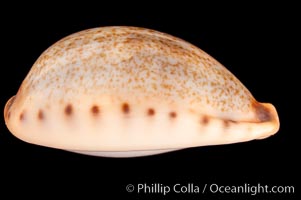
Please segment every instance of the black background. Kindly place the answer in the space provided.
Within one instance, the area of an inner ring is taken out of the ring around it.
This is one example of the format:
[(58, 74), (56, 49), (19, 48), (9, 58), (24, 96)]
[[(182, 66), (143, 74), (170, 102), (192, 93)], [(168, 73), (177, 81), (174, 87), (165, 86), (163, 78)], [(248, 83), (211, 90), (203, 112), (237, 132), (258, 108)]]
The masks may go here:
[[(260, 184), (277, 185), (295, 185), (295, 193), (298, 193), (297, 181), (300, 176), (300, 170), (297, 135), (299, 135), (298, 120), (295, 116), (299, 111), (298, 105), (294, 101), (298, 86), (297, 72), (300, 62), (292, 61), (299, 56), (293, 47), (297, 45), (296, 35), (297, 17), (292, 7), (285, 5), (248, 5), (230, 9), (221, 7), (218, 11), (215, 6), (189, 8), (185, 6), (176, 9), (162, 8), (158, 5), (150, 12), (143, 10), (150, 5), (140, 5), (140, 9), (128, 9), (120, 5), (122, 13), (113, 7), (91, 5), (69, 10), (56, 4), (47, 11), (48, 5), (39, 5), (39, 8), (24, 9), (18, 4), (19, 9), (12, 5), (3, 7), (8, 12), (1, 15), (1, 105), (3, 109), (5, 103), (17, 90), (34, 62), (43, 51), (58, 40), (72, 33), (89, 28), (114, 25), (125, 25), (145, 27), (168, 33), (181, 38), (201, 48), (218, 60), (237, 76), (259, 101), (273, 103), (277, 109), (281, 124), (280, 131), (274, 136), (267, 139), (236, 144), (195, 148), (149, 157), (118, 159), (86, 156), (29, 144), (16, 139), (7, 129), (2, 118), (0, 137), (0, 171), (3, 184), (0, 194), (13, 188), (9, 195), (19, 194), (27, 196), (40, 196), (36, 191), (40, 191), (43, 195), (58, 198), (63, 194), (70, 198), (83, 194), (86, 200), (93, 196), (97, 199), (105, 199), (104, 195), (120, 195), (124, 198), (142, 198), (149, 196), (155, 199), (165, 199), (161, 194), (149, 195), (125, 192), (126, 184), (151, 183), (159, 183), (167, 185), (193, 183), (197, 185), (216, 183), (222, 185)], [(207, 197), (222, 198), (221, 194), (182, 194), (175, 197), (203, 199)], [(273, 195), (257, 195), (256, 199), (276, 198), (285, 199), (296, 197), (296, 194), (275, 194)], [(245, 198), (251, 195), (225, 195), (231, 197)]]

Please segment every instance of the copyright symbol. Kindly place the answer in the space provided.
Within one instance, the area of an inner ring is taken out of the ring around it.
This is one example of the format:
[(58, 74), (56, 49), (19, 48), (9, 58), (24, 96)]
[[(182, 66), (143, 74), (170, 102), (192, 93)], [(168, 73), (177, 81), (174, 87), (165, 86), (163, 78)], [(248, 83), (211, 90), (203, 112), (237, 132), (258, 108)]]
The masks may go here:
[(134, 185), (130, 184), (129, 183), (126, 187), (126, 191), (130, 193), (134, 191)]

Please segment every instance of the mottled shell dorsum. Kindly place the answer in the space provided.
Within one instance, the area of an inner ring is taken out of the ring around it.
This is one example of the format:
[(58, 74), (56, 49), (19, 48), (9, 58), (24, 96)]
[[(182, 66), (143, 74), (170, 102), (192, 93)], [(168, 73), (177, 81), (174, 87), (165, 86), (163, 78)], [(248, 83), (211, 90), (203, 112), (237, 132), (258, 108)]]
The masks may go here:
[[(15, 97), (7, 103), (4, 113), (7, 126), (13, 134), (26, 141), (52, 147), (80, 150), (139, 150), (177, 148), (237, 142), (266, 137), (276, 132), (280, 126), (276, 110), (271, 104), (258, 103), (251, 94), (236, 77), (217, 61), (205, 52), (189, 43), (167, 34), (143, 28), (129, 27), (104, 27), (86, 30), (70, 35), (59, 41), (45, 51), (34, 64)], [(201, 139), (202, 132), (207, 135), (205, 141), (196, 141)], [(232, 130), (236, 135), (230, 135)], [(185, 129), (191, 132), (186, 134)], [(174, 131), (174, 135), (169, 134)]]

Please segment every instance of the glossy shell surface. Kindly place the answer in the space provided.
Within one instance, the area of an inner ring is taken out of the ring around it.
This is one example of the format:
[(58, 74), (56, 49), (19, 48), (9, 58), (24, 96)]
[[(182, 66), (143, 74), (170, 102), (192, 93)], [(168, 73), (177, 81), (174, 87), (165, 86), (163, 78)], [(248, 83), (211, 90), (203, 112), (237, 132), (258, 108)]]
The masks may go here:
[(5, 107), (4, 114), (7, 127), (17, 137), (28, 142), (45, 146), (70, 150), (89, 154), (100, 155), (104, 152), (158, 152), (198, 146), (233, 143), (268, 137), (279, 130), (279, 122), (276, 110), (271, 104), (258, 103), (240, 81), (221, 64), (205, 52), (189, 43), (167, 34), (143, 28), (129, 27), (104, 27), (86, 30), (73, 34), (59, 41), (46, 50), (38, 59), (23, 82), (17, 94), (9, 100)]

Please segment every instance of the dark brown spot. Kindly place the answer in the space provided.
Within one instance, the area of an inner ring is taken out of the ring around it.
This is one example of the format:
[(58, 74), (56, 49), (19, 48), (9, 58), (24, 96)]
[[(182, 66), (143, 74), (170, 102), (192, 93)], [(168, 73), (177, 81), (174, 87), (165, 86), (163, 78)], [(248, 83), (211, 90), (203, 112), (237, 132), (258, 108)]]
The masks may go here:
[(73, 111), (73, 108), (71, 104), (68, 104), (65, 108), (65, 114), (68, 116), (72, 115)]
[(203, 116), (201, 122), (203, 125), (207, 125), (209, 122), (209, 117), (207, 116)]
[(91, 108), (91, 111), (93, 115), (98, 115), (100, 111), (99, 107), (97, 105), (93, 105)]
[(230, 126), (230, 120), (223, 120), (224, 127), (227, 128)]
[(39, 120), (43, 120), (45, 116), (44, 117), (44, 112), (41, 110), (39, 110), (38, 114), (38, 118)]
[(153, 108), (149, 108), (147, 112), (147, 115), (150, 116), (156, 115), (155, 114), (155, 110)]
[(227, 128), (231, 126), (231, 124), (236, 124), (237, 122), (238, 121), (228, 120), (223, 120), (224, 127)]
[(123, 103), (122, 105), (122, 109), (123, 113), (128, 114), (130, 112), (130, 108), (128, 104), (129, 103)]
[(25, 119), (25, 112), (23, 112), (25, 111), (21, 112), (19, 117), (20, 121), (24, 121)]
[(177, 117), (177, 113), (172, 111), (172, 112), (169, 113), (170, 118), (176, 118)]
[(257, 118), (260, 122), (264, 122), (271, 121), (272, 119), (272, 115), (269, 109), (262, 104), (256, 102), (252, 104), (253, 107), (256, 114)]

